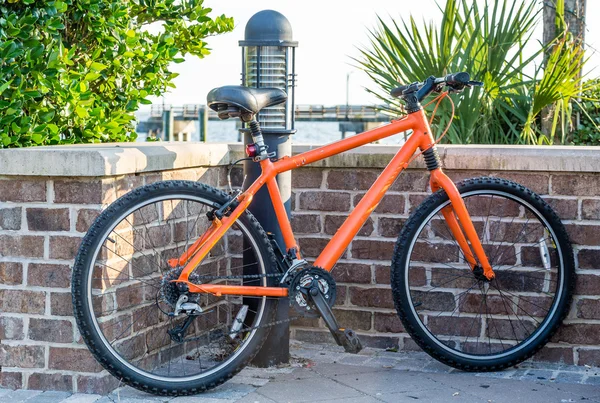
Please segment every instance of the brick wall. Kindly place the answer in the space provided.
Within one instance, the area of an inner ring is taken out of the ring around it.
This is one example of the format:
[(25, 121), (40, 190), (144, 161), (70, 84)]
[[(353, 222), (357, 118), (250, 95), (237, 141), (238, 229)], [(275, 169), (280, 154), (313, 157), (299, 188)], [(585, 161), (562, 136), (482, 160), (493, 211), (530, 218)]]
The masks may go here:
[[(408, 350), (419, 349), (403, 328), (394, 308), (390, 287), (390, 269), (392, 252), (396, 238), (405, 220), (429, 193), (427, 170), (410, 170), (403, 173), (365, 224), (332, 272), (338, 286), (335, 314), (343, 326), (353, 328), (360, 335), (364, 345), (382, 348), (392, 347)], [(475, 171), (449, 169), (446, 173), (456, 181), (476, 176), (491, 175), (516, 181), (527, 186), (539, 194), (553, 206), (565, 224), (576, 250), (577, 283), (573, 305), (567, 320), (549, 345), (536, 356), (536, 360), (559, 361), (569, 364), (598, 366), (600, 362), (600, 211), (600, 173), (586, 174), (509, 171)], [(345, 218), (363, 196), (382, 169), (328, 168), (306, 168), (293, 172), (293, 226), (305, 257), (314, 259), (343, 222)], [(334, 342), (322, 321), (314, 319), (301, 319), (294, 323), (291, 336), (302, 341), (321, 342)]]
[[(136, 187), (163, 179), (197, 180), (216, 186), (225, 186), (225, 170), (217, 167), (239, 157), (241, 149), (236, 145), (186, 145), (179, 146), (141, 145), (90, 148), (97, 154), (81, 155), (81, 148), (41, 148), (25, 150), (0, 150), (0, 163), (4, 173), (0, 182), (0, 387), (93, 392), (104, 392), (115, 387), (117, 382), (96, 364), (80, 338), (71, 309), (70, 281), (71, 267), (81, 238), (99, 212), (118, 197)], [(577, 285), (575, 301), (566, 323), (552, 342), (536, 359), (595, 366), (600, 360), (600, 267), (597, 263), (600, 259), (600, 161), (572, 149), (559, 158), (560, 147), (523, 157), (521, 149), (449, 149), (441, 149), (450, 176), (457, 180), (482, 175), (496, 175), (521, 182), (544, 196), (559, 212), (575, 244), (577, 268)], [(338, 283), (336, 314), (341, 323), (358, 331), (365, 345), (380, 347), (397, 346), (402, 349), (416, 348), (402, 328), (393, 308), (389, 284), (389, 266), (394, 241), (403, 222), (428, 193), (428, 175), (422, 168), (405, 171), (346, 252), (333, 273)], [(314, 259), (396, 150), (390, 147), (373, 147), (364, 152), (350, 153), (319, 164), (315, 167), (296, 170), (293, 175), (292, 224), (305, 256)], [(292, 336), (301, 340), (333, 342), (319, 320), (304, 319), (293, 322)], [(239, 186), (242, 176), (239, 168), (232, 176)]]
[(166, 179), (196, 180), (215, 186), (219, 185), (219, 173), (224, 178), (224, 171), (214, 168), (192, 168), (134, 175), (97, 178), (17, 177), (0, 177), (0, 340), (0, 387), (87, 392), (106, 392), (115, 388), (119, 383), (99, 366), (88, 351), (79, 334), (72, 312), (70, 285), (71, 269), (81, 239), (99, 212), (117, 198), (136, 187)]

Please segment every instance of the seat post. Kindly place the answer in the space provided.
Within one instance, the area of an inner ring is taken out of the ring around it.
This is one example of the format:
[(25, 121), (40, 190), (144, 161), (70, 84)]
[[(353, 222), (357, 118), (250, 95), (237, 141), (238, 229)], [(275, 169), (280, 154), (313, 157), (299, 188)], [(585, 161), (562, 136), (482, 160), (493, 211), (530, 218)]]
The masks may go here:
[(260, 161), (265, 159), (269, 157), (267, 150), (269, 148), (265, 144), (260, 125), (253, 116), (251, 121), (247, 122), (249, 127), (253, 141), (256, 145), (258, 149), (258, 155), (256, 159)]

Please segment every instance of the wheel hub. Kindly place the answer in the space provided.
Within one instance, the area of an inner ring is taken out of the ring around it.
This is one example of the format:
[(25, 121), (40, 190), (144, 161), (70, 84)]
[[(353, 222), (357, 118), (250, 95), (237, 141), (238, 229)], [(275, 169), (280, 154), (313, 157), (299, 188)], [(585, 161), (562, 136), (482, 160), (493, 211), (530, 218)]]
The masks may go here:
[[(200, 295), (196, 293), (192, 293), (188, 294), (180, 289), (179, 285), (173, 281), (178, 279), (184, 267), (180, 267), (168, 271), (162, 278), (160, 294), (161, 300), (172, 308), (175, 308), (179, 299), (182, 294), (187, 294), (188, 298), (187, 302), (198, 303), (200, 298)], [(200, 282), (200, 276), (194, 273), (189, 276), (189, 281), (196, 284)]]
[(480, 265), (476, 265), (473, 269), (473, 274), (475, 278), (475, 279), (480, 280), (486, 282), (490, 282), (491, 280), (487, 278), (484, 274), (484, 270)]

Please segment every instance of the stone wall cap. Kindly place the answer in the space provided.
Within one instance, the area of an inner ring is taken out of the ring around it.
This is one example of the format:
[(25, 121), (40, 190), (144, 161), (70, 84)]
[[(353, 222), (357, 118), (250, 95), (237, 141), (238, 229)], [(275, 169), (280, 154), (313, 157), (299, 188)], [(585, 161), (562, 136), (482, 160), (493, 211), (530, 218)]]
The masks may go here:
[(148, 143), (113, 143), (82, 145), (47, 146), (16, 149), (6, 149), (0, 150), (0, 171), (2, 175), (93, 177), (109, 176), (129, 174), (225, 164), (229, 162), (229, 146), (225, 143), (204, 143), (150, 142)]
[[(146, 143), (128, 143), (52, 146), (0, 150), (0, 175), (79, 177), (101, 177), (178, 169), (224, 165), (235, 159), (245, 156), (243, 145), (239, 143), (161, 142)], [(439, 145), (438, 149), (444, 167), (450, 169), (479, 170), (591, 172), (600, 172), (600, 147), (551, 146), (471, 145)], [(367, 145), (315, 163), (310, 166), (337, 168), (384, 168), (399, 149), (398, 145)], [(293, 153), (297, 154), (320, 146), (298, 144), (293, 146)], [(418, 158), (411, 167), (424, 168), (423, 158)]]

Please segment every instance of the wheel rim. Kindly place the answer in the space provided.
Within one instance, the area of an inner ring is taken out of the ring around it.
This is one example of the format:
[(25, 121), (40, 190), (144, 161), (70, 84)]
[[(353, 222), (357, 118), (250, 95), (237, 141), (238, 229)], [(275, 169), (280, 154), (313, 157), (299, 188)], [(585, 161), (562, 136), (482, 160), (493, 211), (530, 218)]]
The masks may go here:
[[(489, 190), (478, 190), (461, 194), (470, 213), (480, 239), (497, 277), (489, 283), (476, 279), (453, 238), (441, 213), (441, 209), (451, 203), (447, 200), (429, 214), (419, 227), (408, 249), (404, 282), (412, 314), (422, 331), (441, 348), (454, 355), (475, 360), (487, 360), (500, 359), (519, 352), (531, 345), (547, 329), (555, 315), (563, 293), (564, 261), (556, 235), (545, 218), (527, 201), (506, 192)], [(446, 256), (446, 261), (435, 263), (436, 252), (439, 257)], [(549, 263), (544, 263), (541, 252), (550, 256)], [(542, 236), (536, 238), (541, 228)]]
[[(169, 318), (166, 314), (173, 311), (173, 300), (168, 300), (169, 292), (164, 293), (166, 281), (161, 280), (170, 268), (167, 263), (168, 259), (180, 256), (208, 227), (205, 212), (214, 208), (217, 204), (204, 198), (187, 195), (163, 195), (133, 206), (120, 216), (102, 235), (92, 258), (94, 270), (88, 270), (87, 287), (88, 306), (92, 308), (88, 313), (103, 345), (121, 364), (143, 376), (159, 381), (174, 382), (188, 382), (209, 376), (229, 366), (249, 345), (256, 333), (255, 325), (260, 323), (264, 314), (266, 298), (262, 297), (252, 299), (224, 296), (220, 298), (204, 295), (194, 301), (204, 308), (204, 313), (194, 318), (185, 335), (199, 340), (175, 344), (166, 331), (175, 328), (188, 316), (182, 313), (180, 318)], [(260, 274), (265, 274), (265, 263), (259, 251), (259, 246), (246, 226), (239, 219), (213, 249), (210, 254), (194, 273), (205, 276), (242, 274), (244, 266), (255, 269)], [(233, 322), (244, 305), (248, 306), (241, 331), (234, 333)], [(243, 281), (244, 285), (267, 285), (266, 277)], [(216, 279), (205, 283), (242, 284), (242, 280), (220, 280)], [(170, 277), (177, 277), (179, 272), (173, 272)], [(114, 266), (118, 260), (119, 268)]]

